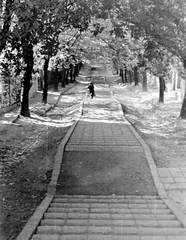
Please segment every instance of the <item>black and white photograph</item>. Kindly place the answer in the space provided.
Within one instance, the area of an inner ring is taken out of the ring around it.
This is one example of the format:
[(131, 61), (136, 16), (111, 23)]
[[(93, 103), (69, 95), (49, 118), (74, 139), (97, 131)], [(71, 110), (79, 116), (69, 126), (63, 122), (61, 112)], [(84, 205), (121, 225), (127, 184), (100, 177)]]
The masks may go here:
[(186, 240), (186, 0), (0, 0), (0, 240)]

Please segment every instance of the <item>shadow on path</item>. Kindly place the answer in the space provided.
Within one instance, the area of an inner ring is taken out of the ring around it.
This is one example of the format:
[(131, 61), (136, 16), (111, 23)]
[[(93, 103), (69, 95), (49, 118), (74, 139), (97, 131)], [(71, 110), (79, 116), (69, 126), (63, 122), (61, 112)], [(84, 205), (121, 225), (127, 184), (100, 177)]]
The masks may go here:
[(64, 154), (64, 158), (59, 179), (59, 184), (57, 188), (57, 194), (98, 195), (113, 195), (111, 194), (120, 195), (156, 195), (156, 191), (148, 166), (145, 158), (143, 153), (116, 152), (92, 151), (86, 151), (84, 152), (67, 152)]
[(83, 110), (83, 116), (77, 125), (66, 146), (57, 188), (57, 194), (84, 195), (157, 195), (156, 190), (144, 152), (142, 147), (130, 129), (127, 122), (123, 120), (123, 116), (119, 110), (116, 102), (111, 98), (105, 98), (105, 91), (108, 96), (109, 89), (101, 85), (95, 99), (86, 99)]

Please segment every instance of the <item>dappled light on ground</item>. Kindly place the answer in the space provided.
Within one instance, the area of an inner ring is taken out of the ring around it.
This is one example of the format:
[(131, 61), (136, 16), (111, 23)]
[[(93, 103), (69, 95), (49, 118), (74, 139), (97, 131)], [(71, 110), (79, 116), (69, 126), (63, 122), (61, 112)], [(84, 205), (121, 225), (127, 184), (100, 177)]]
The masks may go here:
[(107, 119), (108, 120), (104, 119), (96, 118), (98, 119), (92, 118), (91, 119), (84, 117), (86, 118), (82, 118), (81, 121), (92, 122), (108, 123), (112, 123), (110, 124), (115, 123), (123, 123), (122, 119), (121, 121), (118, 121)]
[(148, 92), (143, 92), (141, 85), (136, 87), (132, 86), (119, 86), (113, 85), (112, 88), (115, 96), (123, 105), (123, 110), (128, 120), (132, 123), (149, 145), (153, 154), (153, 157), (158, 167), (186, 167), (186, 159), (185, 155), (186, 149), (186, 121), (181, 119), (179, 116), (182, 102), (177, 99), (174, 92), (165, 92), (165, 104), (159, 104), (158, 99), (158, 89), (150, 86)]
[(0, 115), (0, 124), (12, 124), (12, 120), (17, 118), (17, 117), (19, 113), (18, 109), (17, 111), (13, 110), (15, 111), (11, 111), (11, 112)]
[[(50, 102), (58, 103), (53, 106), (51, 105), (53, 104), (44, 104), (40, 103), (35, 100), (36, 103), (31, 105), (30, 110), (31, 114), (31, 118), (27, 118), (23, 117), (20, 118), (19, 121), (23, 121), (29, 123), (29, 122), (33, 124), (44, 125), (56, 127), (71, 126), (80, 114), (79, 110), (80, 106), (80, 102), (84, 99), (86, 91), (83, 89), (83, 85), (79, 84), (72, 89), (71, 89), (64, 95), (62, 95), (59, 99), (60, 93), (61, 92), (49, 94), (49, 98), (51, 99)], [(58, 95), (57, 100), (54, 96)], [(39, 92), (39, 95), (35, 97), (41, 97)], [(57, 102), (58, 97), (59, 101)]]
[(57, 127), (64, 127), (71, 126), (74, 122), (74, 120), (67, 120), (69, 121), (62, 119), (64, 120), (58, 120), (60, 121), (55, 120), (51, 120), (49, 117), (48, 119), (43, 117), (40, 117), (36, 115), (34, 116), (33, 114), (32, 118), (27, 118), (21, 117), (19, 121), (21, 125), (24, 121), (25, 125), (26, 123), (29, 124), (29, 123), (32, 124), (42, 125), (46, 126)]
[(118, 104), (111, 98), (110, 91), (105, 89), (105, 87), (103, 87), (99, 86), (99, 91), (97, 88), (96, 95), (92, 100), (89, 96), (84, 102), (83, 113), (83, 119), (96, 120), (116, 121), (123, 121), (122, 116), (120, 112), (118, 112)]
[[(3, 215), (4, 220), (3, 225), (6, 230), (6, 239), (12, 239), (23, 227), (29, 218), (46, 195), (47, 189), (51, 176), (56, 152), (59, 144), (62, 140), (70, 127), (80, 114), (80, 103), (85, 97), (86, 90), (82, 86), (80, 83), (72, 89), (68, 90), (65, 94), (60, 97), (58, 104), (55, 103), (62, 92), (49, 92), (48, 97), (48, 104), (42, 104), (42, 93), (38, 92), (30, 101), (30, 118), (21, 116), (17, 119), (16, 124), (11, 122), (16, 119), (20, 112), (20, 106), (17, 106), (14, 110), (9, 113), (3, 114), (0, 117), (0, 176), (2, 177), (3, 181), (1, 192), (3, 196), (1, 217)], [(61, 89), (61, 91), (65, 91), (67, 89)]]
[(14, 112), (9, 112), (11, 113), (6, 113), (4, 114), (4, 118), (8, 118), (14, 116), (12, 117), (16, 116), (16, 113)]
[[(165, 104), (159, 104), (158, 99), (158, 95), (157, 91), (150, 90), (146, 93), (139, 90), (131, 91), (131, 89), (129, 93), (128, 89), (119, 89), (116, 87), (114, 87), (115, 95), (122, 103), (125, 114), (130, 116), (130, 120), (134, 123), (136, 122), (140, 122), (143, 124), (143, 128), (141, 130), (145, 133), (152, 133), (160, 135), (165, 137), (169, 137), (169, 133), (175, 133), (175, 127), (179, 122), (179, 117), (181, 105), (182, 103), (173, 98), (172, 94), (165, 93)], [(136, 87), (137, 90), (141, 87)], [(123, 99), (123, 95), (126, 97)]]

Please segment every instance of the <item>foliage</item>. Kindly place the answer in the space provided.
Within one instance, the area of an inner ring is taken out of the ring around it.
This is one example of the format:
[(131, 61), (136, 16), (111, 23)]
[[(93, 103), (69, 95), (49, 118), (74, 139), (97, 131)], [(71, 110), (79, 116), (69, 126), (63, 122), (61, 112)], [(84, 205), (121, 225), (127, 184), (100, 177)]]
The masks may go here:
[(132, 36), (132, 34), (131, 29), (125, 25), (122, 26), (122, 25), (119, 20), (117, 20), (112, 18), (104, 20), (100, 19), (96, 19), (94, 24), (93, 25), (94, 29), (92, 30), (94, 37), (95, 35), (100, 43), (100, 47), (102, 45), (103, 48), (106, 55), (110, 56), (109, 57), (117, 62), (118, 68), (120, 67), (124, 67), (124, 66), (128, 69), (130, 69), (139, 64), (139, 57), (144, 55), (144, 48), (145, 40), (142, 36), (137, 39)]
[[(99, 60), (109, 57), (114, 61), (116, 68), (125, 68), (130, 70), (137, 66), (150, 71), (159, 76), (168, 74), (170, 68), (175, 67), (173, 63), (176, 57), (179, 64), (175, 65), (183, 75), (184, 71), (180, 59), (183, 63), (183, 65), (186, 69), (186, 53), (185, 49), (186, 43), (186, 2), (183, 0), (113, 0), (43, 0), (8, 0), (0, 2), (2, 11), (1, 18), (3, 22), (0, 32), (4, 36), (3, 40), (7, 47), (11, 45), (12, 50), (16, 49), (17, 63), (22, 58), (32, 69), (31, 58), (28, 61), (28, 57), (34, 46), (34, 69), (43, 68), (44, 59), (51, 59), (49, 67), (53, 69), (71, 64), (75, 65), (80, 60), (88, 61), (93, 58)], [(24, 73), (24, 69), (20, 70)]]
[(22, 59), (18, 59), (16, 51), (11, 51), (11, 49), (10, 49), (3, 52), (3, 56), (0, 62), (0, 80), (3, 86), (4, 92), (2, 102), (4, 106), (11, 105), (17, 102), (20, 98), (22, 81), (23, 79), (23, 63)]
[(115, 11), (115, 13), (119, 19), (135, 27), (135, 31), (137, 31), (139, 35), (145, 36), (153, 42), (158, 45), (163, 47), (173, 54), (183, 59), (184, 59), (186, 54), (184, 49), (186, 44), (186, 20), (185, 16), (186, 12), (186, 2), (183, 0), (175, 0), (169, 1), (165, 0), (161, 1), (153, 0), (119, 0), (120, 6)]

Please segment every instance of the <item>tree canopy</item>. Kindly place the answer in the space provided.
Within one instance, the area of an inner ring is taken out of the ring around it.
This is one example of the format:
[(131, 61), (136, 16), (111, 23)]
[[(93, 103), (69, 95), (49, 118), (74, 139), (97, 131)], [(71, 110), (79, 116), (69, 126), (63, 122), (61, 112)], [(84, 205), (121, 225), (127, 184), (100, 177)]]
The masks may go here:
[(146, 70), (150, 71), (156, 75), (161, 77), (166, 75), (175, 61), (182, 63), (186, 70), (186, 0), (78, 0), (0, 0), (0, 7), (1, 11), (0, 20), (1, 25), (0, 32), (0, 52), (12, 58), (12, 50), (15, 60), (17, 56), (17, 66), (20, 66), (20, 61), (24, 67), (17, 67), (23, 74), (24, 95), (21, 114), (29, 116), (28, 99), (29, 83), (32, 77), (32, 73), (35, 61), (38, 61), (36, 55), (42, 60), (47, 72), (50, 59), (54, 58), (58, 59), (62, 58), (64, 63), (66, 61), (73, 64), (80, 59), (87, 60), (100, 54), (103, 58), (109, 56), (116, 64), (117, 69), (121, 68), (131, 72), (134, 68), (137, 75), (137, 69)]

